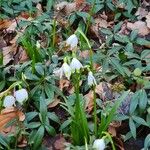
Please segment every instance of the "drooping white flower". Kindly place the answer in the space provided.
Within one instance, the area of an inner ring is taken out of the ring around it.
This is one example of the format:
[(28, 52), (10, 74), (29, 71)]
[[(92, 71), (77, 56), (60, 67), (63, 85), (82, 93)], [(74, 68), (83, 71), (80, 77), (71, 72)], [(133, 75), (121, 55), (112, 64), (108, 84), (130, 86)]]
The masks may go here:
[(73, 48), (77, 47), (78, 41), (78, 39), (76, 35), (75, 34), (71, 35), (66, 41), (66, 44), (69, 45), (70, 45), (71, 49), (75, 49)]
[(3, 102), (3, 106), (6, 108), (9, 107), (13, 107), (11, 106), (15, 105), (15, 98), (11, 95), (9, 95), (5, 97)]
[(105, 143), (104, 139), (96, 139), (93, 144), (93, 148), (96, 150), (104, 150), (106, 146), (105, 147)]
[(67, 78), (69, 81), (71, 74), (71, 69), (69, 65), (65, 62), (64, 62), (61, 68), (62, 68), (63, 73)]
[(36, 43), (36, 48), (40, 49), (41, 46), (38, 40)]
[(71, 71), (74, 73), (75, 71), (79, 71), (82, 67), (83, 69), (83, 65), (81, 63), (77, 58), (73, 58), (70, 64)]
[(28, 93), (26, 89), (21, 89), (16, 91), (15, 91), (14, 95), (16, 99), (16, 102), (17, 100), (20, 104), (24, 104), (22, 103), (28, 99)]
[(92, 72), (90, 71), (89, 70), (88, 77), (88, 85), (91, 86), (97, 85), (95, 77), (94, 77)]

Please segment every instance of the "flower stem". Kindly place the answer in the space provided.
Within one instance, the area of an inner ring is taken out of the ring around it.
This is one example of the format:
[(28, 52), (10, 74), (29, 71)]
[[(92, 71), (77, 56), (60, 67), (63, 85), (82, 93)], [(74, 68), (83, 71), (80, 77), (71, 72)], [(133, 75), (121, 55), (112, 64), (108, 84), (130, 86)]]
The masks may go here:
[(97, 115), (96, 102), (96, 91), (95, 93), (96, 86), (93, 87), (94, 103), (94, 131), (96, 138), (97, 136)]
[(95, 4), (95, 1), (97, 0), (94, 0), (92, 7), (90, 10), (89, 15), (87, 22), (85, 32), (85, 36), (87, 34), (89, 26), (90, 26), (90, 22), (92, 17)]
[(90, 66), (92, 73), (94, 71), (93, 66), (93, 52), (91, 48), (90, 51)]
[(54, 17), (53, 24), (53, 35), (52, 46), (55, 47), (56, 34), (56, 19)]

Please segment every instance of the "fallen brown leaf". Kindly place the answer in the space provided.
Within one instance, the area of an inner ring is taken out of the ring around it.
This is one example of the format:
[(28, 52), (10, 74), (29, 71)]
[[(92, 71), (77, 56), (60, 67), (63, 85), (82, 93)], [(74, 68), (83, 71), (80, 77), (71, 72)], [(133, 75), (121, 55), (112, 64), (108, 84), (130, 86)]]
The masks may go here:
[(145, 8), (139, 7), (136, 13), (135, 14), (139, 20), (145, 17), (146, 17), (146, 16), (148, 13), (147, 9), (146, 11)]
[(138, 22), (132, 23), (128, 22), (127, 24), (127, 28), (131, 30), (136, 30), (137, 29), (139, 34), (143, 36), (148, 35), (150, 32), (150, 31), (145, 22), (141, 21), (136, 21)]
[(149, 12), (146, 17), (146, 20), (147, 26), (150, 30), (150, 12)]
[(25, 117), (24, 113), (16, 108), (14, 107), (9, 107), (11, 108), (6, 108), (1, 111), (0, 116), (0, 132), (6, 132), (10, 130), (10, 126), (7, 130), (6, 126), (8, 123), (14, 119), (17, 119), (19, 121), (24, 121)]
[(85, 104), (85, 108), (89, 114), (91, 111), (92, 111), (94, 103), (93, 101), (94, 99), (93, 91), (89, 91), (89, 93), (85, 95), (84, 94), (85, 101), (86, 99)]
[(52, 108), (57, 106), (60, 102), (60, 99), (56, 98), (58, 97), (55, 97), (53, 102), (48, 105), (48, 108)]

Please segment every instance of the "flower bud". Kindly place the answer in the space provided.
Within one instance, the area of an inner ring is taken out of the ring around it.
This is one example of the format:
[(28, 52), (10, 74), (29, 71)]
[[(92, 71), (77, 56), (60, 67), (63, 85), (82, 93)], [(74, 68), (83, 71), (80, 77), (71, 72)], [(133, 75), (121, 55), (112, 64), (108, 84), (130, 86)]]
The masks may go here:
[(75, 71), (79, 71), (82, 67), (83, 69), (83, 65), (81, 63), (77, 58), (73, 58), (70, 64), (71, 71), (74, 73)]
[(36, 43), (36, 48), (39, 49), (40, 49), (41, 46), (38, 40)]
[(71, 49), (75, 49), (73, 48), (77, 47), (78, 41), (78, 39), (76, 35), (75, 34), (71, 35), (66, 41), (66, 44), (69, 45), (70, 45)]
[(16, 99), (16, 102), (17, 100), (20, 104), (24, 104), (22, 103), (25, 102), (28, 98), (28, 93), (26, 89), (23, 89), (15, 91), (14, 95)]
[(88, 84), (89, 86), (93, 86), (97, 85), (95, 77), (94, 77), (92, 72), (90, 71), (88, 74)]
[(71, 74), (71, 69), (69, 65), (65, 62), (64, 62), (62, 66), (62, 69), (64, 74), (67, 78), (69, 81)]
[(3, 102), (3, 106), (6, 108), (9, 107), (13, 107), (11, 106), (15, 105), (15, 98), (11, 95), (9, 95), (5, 97)]
[(96, 150), (104, 150), (106, 146), (105, 145), (104, 139), (96, 139), (93, 144), (93, 148)]

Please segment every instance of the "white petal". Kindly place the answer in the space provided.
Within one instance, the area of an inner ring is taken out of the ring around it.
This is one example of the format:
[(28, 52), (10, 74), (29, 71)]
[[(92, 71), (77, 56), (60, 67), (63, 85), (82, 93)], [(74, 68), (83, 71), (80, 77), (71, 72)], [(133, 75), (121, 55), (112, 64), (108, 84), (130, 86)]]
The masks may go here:
[(88, 85), (90, 86), (97, 85), (95, 77), (94, 77), (92, 72), (90, 71), (88, 74)]
[(105, 143), (104, 139), (96, 139), (93, 144), (93, 148), (97, 150), (104, 150), (105, 148)]
[(81, 70), (79, 69), (83, 68), (83, 66), (79, 60), (75, 58), (73, 58), (70, 64), (70, 66), (71, 70), (74, 74), (75, 70)]
[(70, 66), (66, 63), (64, 61), (64, 64), (62, 66), (63, 72), (64, 74), (67, 78), (69, 81), (71, 74), (71, 70)]
[(14, 95), (17, 101), (21, 104), (24, 104), (22, 103), (28, 99), (28, 93), (26, 89), (20, 89), (22, 90), (15, 91)]
[(11, 106), (15, 105), (15, 98), (11, 95), (9, 95), (5, 97), (3, 102), (3, 106), (6, 108), (7, 107), (13, 107)]
[(39, 50), (41, 46), (39, 42), (39, 41), (36, 42), (36, 46)]
[(66, 41), (66, 43), (68, 46), (69, 44), (72, 50), (74, 48), (77, 47), (78, 41), (78, 39), (76, 35), (75, 34), (71, 35)]

